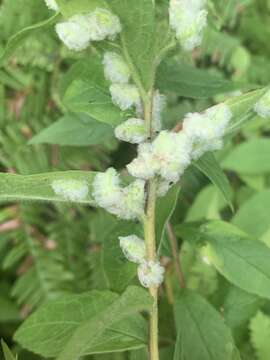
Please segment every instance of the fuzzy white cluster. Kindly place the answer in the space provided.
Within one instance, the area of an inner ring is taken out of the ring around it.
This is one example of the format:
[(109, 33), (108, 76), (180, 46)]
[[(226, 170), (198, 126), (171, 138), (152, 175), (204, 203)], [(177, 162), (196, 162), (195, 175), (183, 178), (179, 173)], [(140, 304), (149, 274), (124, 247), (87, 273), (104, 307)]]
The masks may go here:
[(166, 131), (162, 131), (152, 143), (145, 143), (138, 146), (138, 157), (131, 162), (127, 167), (129, 172), (132, 176), (146, 180), (148, 180), (158, 174), (164, 180), (168, 182), (177, 182), (184, 171), (189, 164), (190, 158), (191, 145), (184, 133), (175, 133)]
[(81, 201), (85, 200), (89, 192), (89, 188), (87, 182), (82, 180), (78, 180), (70, 179), (63, 180), (59, 179), (60, 180), (54, 180), (51, 185), (55, 193), (56, 194), (62, 197), (66, 200), (77, 202), (75, 201)]
[(156, 176), (160, 179), (158, 185), (158, 193), (161, 197), (166, 193), (172, 184), (178, 181), (193, 159), (197, 159), (206, 152), (220, 149), (223, 144), (223, 137), (229, 122), (231, 120), (232, 114), (228, 106), (224, 104), (221, 104), (208, 109), (203, 113), (196, 113), (188, 114), (184, 120), (183, 125), (183, 131), (177, 133), (166, 131), (161, 131), (160, 133), (152, 143), (143, 143), (138, 146), (138, 155), (127, 167), (130, 174), (137, 178), (148, 180)]
[(163, 282), (165, 269), (160, 264), (158, 261), (143, 261), (138, 267), (138, 272), (137, 270), (139, 280), (142, 285), (147, 288), (152, 287), (159, 287), (159, 285)]
[(144, 213), (145, 195), (145, 182), (138, 179), (126, 187), (121, 187), (119, 176), (114, 168), (109, 168), (106, 172), (97, 174), (95, 177), (93, 184), (93, 195), (96, 202), (99, 206), (105, 209), (109, 212), (123, 219), (132, 220), (142, 217)]
[(59, 10), (59, 8), (55, 0), (45, 0), (45, 2), (48, 8), (52, 10), (57, 11)]
[(169, 14), (170, 18), (170, 25), (172, 29), (176, 32), (176, 36), (185, 50), (190, 51), (201, 44), (203, 30), (207, 24), (207, 12), (204, 7), (205, 7), (205, 0), (170, 0)]
[(85, 49), (89, 46), (90, 42), (90, 35), (87, 18), (85, 15), (75, 15), (68, 20), (64, 22), (58, 23), (56, 26), (56, 31), (59, 37), (67, 47), (71, 50), (80, 51)]
[(153, 97), (152, 116), (153, 131), (159, 132), (162, 128), (162, 115), (166, 106), (166, 96), (161, 94), (160, 94), (159, 90), (156, 90)]
[(120, 246), (126, 258), (130, 261), (139, 264), (143, 262), (144, 261), (146, 252), (145, 245), (144, 241), (135, 235), (130, 235), (123, 237), (119, 237), (120, 242)]
[(260, 117), (265, 118), (269, 118), (270, 116), (270, 90), (268, 90), (255, 105), (254, 108), (254, 110)]
[(133, 144), (137, 144), (141, 143), (146, 140), (147, 136), (147, 132), (144, 120), (135, 118), (131, 118), (126, 121), (115, 128), (115, 136), (120, 140), (132, 143)]
[(225, 134), (228, 125), (232, 117), (232, 114), (230, 109), (227, 105), (223, 104), (219, 104), (208, 109), (203, 113), (192, 113), (188, 114), (184, 120), (183, 125), (183, 131), (187, 136), (192, 144), (191, 159), (197, 159), (202, 156), (205, 152), (210, 151), (218, 150), (222, 148), (223, 144), (223, 138)]
[(124, 84), (129, 82), (130, 76), (130, 71), (128, 66), (124, 60), (122, 56), (117, 53), (113, 52), (105, 52), (103, 59), (104, 71), (105, 76), (107, 80), (108, 80), (112, 83), (120, 83)]
[(129, 109), (134, 106), (139, 108), (141, 105), (141, 101), (139, 92), (137, 87), (133, 84), (123, 84), (115, 83), (110, 86), (110, 91), (113, 103), (117, 106), (122, 110), (126, 110)]
[(101, 8), (97, 8), (96, 10), (90, 13), (86, 14), (81, 14), (72, 16), (71, 18), (64, 22), (58, 23), (56, 26), (56, 31), (59, 37), (69, 49), (77, 51), (81, 51), (88, 47), (91, 41), (98, 41), (103, 40), (108, 37), (113, 39), (121, 30), (121, 25), (118, 17), (113, 14), (109, 11)]

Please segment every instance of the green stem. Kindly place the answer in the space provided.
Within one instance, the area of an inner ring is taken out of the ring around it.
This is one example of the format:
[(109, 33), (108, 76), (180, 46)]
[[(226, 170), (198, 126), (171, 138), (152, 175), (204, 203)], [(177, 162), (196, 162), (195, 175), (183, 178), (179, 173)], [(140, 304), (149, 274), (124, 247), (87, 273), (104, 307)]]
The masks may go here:
[[(146, 247), (146, 255), (147, 261), (156, 261), (157, 257), (156, 250), (155, 221), (156, 195), (156, 180), (152, 178), (147, 184), (147, 199), (145, 215), (144, 222), (144, 232)], [(159, 360), (158, 333), (158, 287), (154, 286), (149, 288), (150, 295), (154, 298), (152, 310), (150, 315), (149, 326), (149, 346), (150, 360)], [(148, 95), (147, 101), (144, 101), (144, 115), (148, 130), (150, 139), (153, 139), (154, 135), (152, 129), (152, 101), (153, 95), (151, 90)]]

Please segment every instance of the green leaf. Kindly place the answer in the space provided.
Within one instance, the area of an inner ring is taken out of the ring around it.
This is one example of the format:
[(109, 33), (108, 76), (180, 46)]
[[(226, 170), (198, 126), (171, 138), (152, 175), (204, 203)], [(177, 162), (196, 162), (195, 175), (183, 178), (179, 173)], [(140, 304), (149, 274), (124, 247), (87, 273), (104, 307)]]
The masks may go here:
[(235, 328), (245, 324), (251, 317), (253, 317), (259, 308), (262, 302), (262, 300), (255, 295), (242, 290), (235, 286), (231, 286), (224, 300), (223, 308), (224, 310), (224, 318), (227, 325), (231, 328)]
[(251, 239), (237, 228), (230, 224), (220, 221), (213, 221), (200, 227), (203, 237), (207, 243), (207, 255), (209, 260), (224, 277), (228, 279), (231, 283), (248, 292), (270, 300), (270, 264), (269, 260), (270, 254), (270, 249), (264, 243)]
[(103, 124), (83, 114), (67, 114), (51, 125), (33, 137), (29, 143), (30, 144), (40, 144), (45, 143), (52, 144), (56, 144), (64, 146), (84, 146), (95, 145), (103, 143), (112, 139), (113, 134), (113, 130), (109, 125)]
[(234, 343), (229, 328), (227, 328), (221, 316), (206, 300), (199, 295), (186, 289), (184, 292), (180, 293), (175, 302), (174, 308), (177, 331), (177, 339), (174, 357), (174, 360), (231, 360), (234, 350)]
[(242, 143), (233, 148), (233, 149), (225, 159), (222, 163), (223, 168), (234, 171), (241, 174), (254, 175), (265, 174), (270, 173), (270, 139), (266, 138), (255, 138), (248, 141)]
[(89, 187), (89, 191), (85, 199), (77, 202), (88, 204), (95, 204), (91, 196), (92, 191), (91, 189), (93, 180), (96, 173), (84, 171), (66, 171), (64, 172), (55, 172), (31, 175), (25, 175), (27, 176), (5, 173), (0, 173), (0, 202), (6, 201), (29, 200), (46, 201), (69, 202), (70, 201), (54, 192), (52, 186), (53, 181), (58, 180), (73, 180), (85, 182)]
[(1, 345), (3, 350), (4, 356), (4, 360), (17, 360), (17, 357), (14, 357), (11, 351), (8, 347), (6, 343), (1, 339)]
[(81, 356), (89, 354), (122, 351), (139, 348), (145, 346), (147, 335), (145, 320), (137, 312), (141, 310), (149, 310), (152, 304), (152, 300), (145, 290), (135, 287), (129, 287), (123, 295), (119, 297), (117, 294), (107, 291), (93, 291), (77, 295), (67, 295), (55, 300), (46, 303), (25, 321), (15, 334), (15, 340), (27, 349), (46, 357), (54, 357), (59, 355), (58, 359), (73, 360)]
[[(79, 63), (82, 68), (79, 72), (78, 66), (74, 67), (66, 78), (63, 86), (68, 86), (64, 96), (63, 101), (67, 108), (72, 112), (78, 112), (87, 114), (92, 118), (98, 121), (115, 126), (124, 121), (126, 117), (125, 112), (122, 111), (112, 103), (111, 96), (109, 92), (109, 85), (105, 79), (104, 75), (103, 66), (100, 58), (94, 56), (86, 62)], [(88, 70), (84, 69), (87, 65)]]
[(258, 360), (269, 360), (270, 356), (270, 345), (269, 341), (270, 335), (270, 317), (263, 313), (259, 311), (256, 316), (252, 319), (250, 325), (251, 337), (251, 341), (254, 348), (256, 352)]
[(103, 7), (107, 8), (108, 6), (104, 0), (90, 0), (92, 1), (86, 0), (57, 0), (58, 5), (62, 14), (67, 18), (71, 17), (72, 15), (79, 14), (92, 11), (93, 10), (97, 7)]
[(218, 188), (213, 185), (209, 185), (202, 189), (196, 197), (194, 201), (189, 209), (187, 214), (186, 221), (195, 221), (205, 219), (221, 219), (220, 211), (226, 207), (227, 203)]
[(159, 66), (157, 74), (157, 86), (164, 92), (173, 92), (180, 96), (199, 99), (202, 98), (209, 98), (215, 95), (232, 91), (239, 89), (241, 85), (227, 80), (222, 77), (205, 70), (196, 68), (188, 64), (180, 63), (173, 60), (165, 61)]
[(8, 298), (5, 296), (1, 294), (0, 297), (0, 323), (4, 323), (18, 321), (20, 320), (20, 316), (19, 311), (15, 304)]
[(242, 95), (228, 99), (225, 103), (229, 106), (232, 112), (233, 116), (227, 131), (228, 134), (232, 134), (238, 131), (244, 124), (253, 119), (257, 116), (253, 109), (256, 103), (264, 94), (267, 90), (267, 88), (263, 88), (258, 90), (252, 91)]
[(109, 4), (113, 10), (119, 17), (122, 24), (121, 41), (124, 55), (126, 59), (131, 64), (133, 74), (140, 82), (146, 91), (153, 85), (155, 52), (155, 14), (152, 0), (138, 0), (134, 1), (126, 0), (110, 0)]
[(194, 165), (203, 173), (209, 178), (209, 179), (220, 191), (225, 200), (231, 208), (233, 211), (233, 205), (231, 200), (232, 198), (232, 190), (229, 182), (226, 176), (220, 167), (213, 153), (206, 153), (206, 154), (197, 161), (196, 161)]
[(165, 230), (167, 222), (169, 221), (175, 209), (177, 202), (180, 190), (180, 186), (178, 185), (174, 185), (168, 192), (165, 196), (158, 198), (156, 206), (156, 239), (158, 247), (158, 253), (160, 254), (162, 248)]
[(5, 48), (0, 56), (0, 65), (2, 65), (5, 60), (13, 54), (13, 53), (20, 44), (30, 35), (38, 31), (43, 31), (55, 24), (56, 20), (59, 18), (59, 14), (57, 13), (48, 19), (27, 27), (23, 29), (17, 33), (12, 36), (8, 41)]
[(244, 231), (263, 241), (270, 246), (270, 225), (269, 221), (270, 205), (270, 190), (264, 190), (256, 194), (246, 201), (239, 209), (235, 215), (232, 221), (233, 223)]
[(102, 254), (102, 262), (104, 274), (108, 283), (108, 286), (111, 290), (119, 292), (123, 291), (131, 281), (137, 273), (137, 266), (126, 259), (119, 245), (119, 236), (127, 236), (131, 234), (138, 234), (138, 225), (133, 223), (129, 223), (122, 221), (118, 222), (115, 228), (111, 229), (105, 240), (104, 239)]

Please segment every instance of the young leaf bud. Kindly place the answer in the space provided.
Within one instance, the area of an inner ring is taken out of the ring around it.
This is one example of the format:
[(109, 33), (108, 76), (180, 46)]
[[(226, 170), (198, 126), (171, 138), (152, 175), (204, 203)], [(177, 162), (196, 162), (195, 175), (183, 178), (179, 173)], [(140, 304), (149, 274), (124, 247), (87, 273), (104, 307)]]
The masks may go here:
[(115, 128), (115, 136), (120, 140), (132, 143), (133, 144), (137, 144), (141, 143), (146, 140), (147, 136), (146, 126), (145, 125), (145, 121), (141, 119), (133, 118), (131, 118), (126, 121)]
[(104, 71), (106, 79), (110, 81), (112, 83), (128, 83), (130, 76), (130, 72), (129, 68), (127, 64), (124, 60), (122, 56), (114, 52), (105, 52), (103, 59)]
[(159, 287), (163, 281), (164, 277), (164, 273), (165, 271), (164, 267), (162, 267), (158, 261), (154, 262), (155, 261), (145, 261), (139, 265), (138, 270), (138, 277), (140, 282), (143, 286), (147, 288), (152, 287)]
[(143, 262), (145, 257), (145, 242), (135, 235), (131, 235), (129, 236), (123, 237), (119, 237), (120, 242), (120, 246), (126, 258), (130, 261), (139, 264)]
[(88, 185), (86, 181), (79, 180), (67, 179), (63, 180), (59, 179), (60, 180), (54, 180), (51, 185), (55, 193), (56, 194), (62, 197), (63, 199), (75, 202), (79, 202), (85, 200), (89, 192), (89, 190)]
[(270, 90), (268, 90), (255, 105), (254, 108), (254, 110), (260, 117), (265, 118), (269, 118), (270, 116)]
[(133, 106), (139, 106), (139, 105), (141, 101), (139, 92), (136, 86), (131, 84), (123, 84), (115, 83), (110, 86), (110, 91), (112, 98), (113, 103), (118, 106), (121, 110), (126, 110), (132, 107)]

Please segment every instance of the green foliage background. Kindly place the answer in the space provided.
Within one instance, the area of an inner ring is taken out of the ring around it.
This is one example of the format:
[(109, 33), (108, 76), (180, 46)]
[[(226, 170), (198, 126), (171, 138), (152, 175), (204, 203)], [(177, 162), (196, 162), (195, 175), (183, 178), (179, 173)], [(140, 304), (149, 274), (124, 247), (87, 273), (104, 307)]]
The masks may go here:
[[(200, 111), (231, 96), (236, 91), (256, 90), (252, 95), (229, 99), (238, 121), (231, 130), (233, 136), (228, 136), (225, 148), (215, 155), (230, 184), (225, 181), (215, 159), (209, 157), (191, 167), (183, 179), (179, 196), (178, 189), (173, 189), (165, 200), (158, 205), (158, 230), (159, 250), (167, 270), (160, 301), (160, 333), (161, 359), (188, 360), (228, 360), (226, 345), (236, 346), (234, 360), (270, 360), (270, 249), (270, 122), (247, 112), (261, 93), (260, 89), (270, 84), (270, 0), (214, 0), (209, 2), (210, 20), (201, 49), (188, 56), (177, 49), (158, 68), (157, 87), (169, 97), (165, 120), (167, 128), (173, 128), (188, 111)], [(87, 319), (87, 331), (91, 334), (105, 329), (96, 329), (96, 321), (111, 318), (105, 333), (96, 340), (83, 339), (87, 343), (82, 359), (93, 360), (127, 360), (146, 359), (147, 328), (145, 318), (137, 312), (149, 310), (149, 299), (136, 280), (136, 268), (125, 260), (118, 247), (118, 236), (142, 231), (137, 224), (123, 223), (103, 211), (88, 206), (60, 203), (15, 202), (29, 195), (10, 174), (0, 182), (0, 200), (6, 200), (9, 193), (11, 202), (1, 202), (0, 213), (0, 335), (20, 360), (45, 359), (57, 355), (73, 332), (72, 326), (67, 330), (57, 326), (52, 330), (41, 322), (61, 320), (78, 324)], [(72, 170), (103, 171), (110, 165), (124, 172), (124, 166), (135, 154), (135, 147), (115, 141), (112, 127), (127, 116), (111, 104), (102, 109), (94, 103), (108, 99), (107, 84), (103, 77), (99, 57), (103, 45), (92, 46), (82, 54), (71, 53), (58, 41), (51, 24), (55, 22), (42, 0), (2, 0), (0, 11), (0, 47), (1, 51), (0, 88), (0, 172), (27, 175)], [(126, 39), (131, 55), (137, 57), (138, 70), (147, 87), (151, 79), (149, 72), (155, 49), (142, 42), (131, 32)], [(174, 271), (169, 240), (163, 228), (174, 205), (175, 209), (171, 221), (177, 237), (187, 289), (182, 296)], [(168, 0), (158, 0), (157, 7), (159, 42), (155, 48), (162, 48), (166, 43), (165, 18)], [(47, 176), (33, 178), (31, 192), (40, 197), (39, 190)], [(113, 0), (111, 5), (120, 11), (125, 0)], [(139, 10), (145, 13), (144, 0), (136, 1)], [(149, 16), (146, 36), (151, 37), (152, 24)], [(4, 345), (5, 360), (13, 360), (12, 355)], [(139, 56), (142, 46), (147, 53), (146, 61)], [(46, 192), (42, 200), (57, 200)], [(54, 334), (44, 345), (40, 338), (46, 339), (53, 330)], [(43, 30), (33, 29), (32, 25), (40, 22)], [(131, 15), (126, 13), (126, 24), (132, 23)], [(16, 330), (28, 318), (24, 330)], [(94, 86), (97, 82), (102, 91), (96, 92)], [(38, 331), (28, 330), (37, 323)], [(28, 317), (37, 309), (36, 317)], [(142, 30), (136, 21), (137, 31)]]

